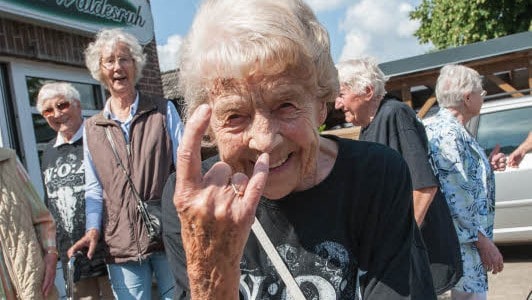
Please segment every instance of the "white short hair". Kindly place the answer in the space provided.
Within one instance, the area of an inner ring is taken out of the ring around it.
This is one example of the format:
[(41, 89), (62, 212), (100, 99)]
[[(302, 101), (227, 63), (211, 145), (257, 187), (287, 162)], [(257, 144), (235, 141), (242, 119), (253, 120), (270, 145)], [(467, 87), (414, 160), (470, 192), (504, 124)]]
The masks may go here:
[(101, 79), (101, 52), (104, 47), (114, 47), (119, 42), (126, 44), (135, 63), (136, 70), (135, 81), (136, 83), (141, 78), (143, 69), (146, 63), (146, 56), (143, 52), (143, 50), (137, 39), (132, 35), (123, 31), (122, 29), (103, 29), (97, 33), (95, 41), (90, 43), (84, 52), (86, 65), (94, 79), (95, 79), (105, 85), (105, 84)]
[(460, 65), (446, 65), (441, 68), (439, 77), (438, 77), (436, 85), (436, 96), (439, 106), (444, 107), (459, 107), (462, 103), (464, 101), (463, 96), (469, 93), (482, 90), (482, 82), (481, 77), (477, 71), (468, 67)]
[(40, 89), (38, 94), (37, 99), (36, 107), (39, 113), (42, 113), (43, 107), (44, 102), (51, 99), (55, 98), (60, 97), (69, 102), (80, 102), (80, 95), (78, 91), (69, 83), (63, 82), (53, 82), (44, 84)]
[(309, 81), (317, 100), (334, 101), (339, 89), (336, 70), (330, 52), (329, 36), (325, 28), (319, 22), (309, 6), (301, 0), (206, 0), (199, 9), (190, 31), (181, 48), (180, 73), (179, 87), (186, 103), (186, 115), (188, 116), (201, 104), (208, 100), (208, 89), (218, 79), (242, 79), (255, 74), (268, 75), (277, 75), (292, 71), (298, 72), (298, 78)]
[(372, 86), (374, 90), (374, 95), (373, 97), (376, 101), (381, 99), (386, 95), (385, 84), (388, 79), (380, 69), (375, 58), (371, 57), (354, 59), (343, 61), (337, 64), (338, 74), (340, 85), (346, 85), (355, 93), (361, 94), (365, 92), (366, 87)]

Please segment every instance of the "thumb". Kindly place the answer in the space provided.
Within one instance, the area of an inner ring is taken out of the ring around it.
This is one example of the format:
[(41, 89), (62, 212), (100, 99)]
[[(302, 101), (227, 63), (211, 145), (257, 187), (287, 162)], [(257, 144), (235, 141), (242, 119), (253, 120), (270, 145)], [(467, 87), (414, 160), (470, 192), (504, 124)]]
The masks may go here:
[(255, 164), (253, 174), (248, 183), (245, 193), (246, 202), (249, 204), (251, 209), (256, 209), (257, 205), (265, 187), (268, 176), (269, 170), (269, 156), (266, 152), (260, 155)]
[(490, 158), (499, 153), (500, 153), (500, 144), (496, 144), (494, 148), (493, 149), (490, 154)]

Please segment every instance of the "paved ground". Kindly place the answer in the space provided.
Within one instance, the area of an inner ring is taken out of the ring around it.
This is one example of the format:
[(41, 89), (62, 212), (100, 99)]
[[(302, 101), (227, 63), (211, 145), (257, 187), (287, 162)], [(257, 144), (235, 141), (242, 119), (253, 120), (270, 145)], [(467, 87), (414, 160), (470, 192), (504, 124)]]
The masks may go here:
[[(499, 247), (504, 257), (504, 268), (503, 272), (495, 275), (489, 274), (489, 283), (488, 300), (532, 300), (532, 245), (524, 245), (520, 246), (515, 246)], [(451, 298), (447, 296), (439, 297), (440, 300), (447, 300)]]
[[(489, 276), (489, 287), (488, 300), (526, 300), (528, 295), (532, 292), (532, 245), (523, 246), (501, 247), (500, 248), (505, 260), (504, 269), (502, 273)], [(532, 300), (532, 294), (529, 299)]]
[[(532, 300), (532, 245), (523, 245), (521, 246), (516, 246), (498, 247), (504, 256), (505, 264), (504, 269), (502, 273), (495, 275), (489, 275), (489, 285), (488, 300)], [(158, 293), (155, 284), (152, 290), (152, 298), (156, 300)], [(450, 300), (449, 295), (439, 296), (439, 300)]]

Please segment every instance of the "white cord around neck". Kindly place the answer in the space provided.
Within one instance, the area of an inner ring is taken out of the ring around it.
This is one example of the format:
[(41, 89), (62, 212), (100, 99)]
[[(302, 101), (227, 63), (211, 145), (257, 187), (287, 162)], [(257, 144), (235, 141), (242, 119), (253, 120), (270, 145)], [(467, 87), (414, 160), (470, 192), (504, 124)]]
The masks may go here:
[(255, 221), (252, 226), (252, 230), (255, 235), (269, 257), (281, 278), (284, 282), (287, 288), (287, 291), (291, 296), (294, 300), (306, 300), (306, 299), (289, 270), (288, 269), (271, 241), (264, 230), (258, 219), (255, 216)]

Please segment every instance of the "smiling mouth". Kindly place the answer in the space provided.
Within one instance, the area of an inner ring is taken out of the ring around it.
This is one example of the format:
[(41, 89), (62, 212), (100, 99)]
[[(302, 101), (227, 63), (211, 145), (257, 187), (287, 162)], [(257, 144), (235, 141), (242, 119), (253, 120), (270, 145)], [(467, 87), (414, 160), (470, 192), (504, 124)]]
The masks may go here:
[(113, 81), (120, 81), (126, 79), (126, 77), (116, 77), (118, 78), (113, 78)]
[[(285, 165), (290, 159), (293, 155), (293, 153), (288, 154), (283, 160), (279, 160), (274, 163), (270, 163), (269, 167), (269, 171), (271, 172), (276, 170)], [(250, 160), (252, 166), (254, 166), (256, 164), (256, 160)]]
[(274, 163), (270, 164), (269, 169), (271, 171), (272, 171), (282, 166), (292, 157), (293, 153), (290, 153), (284, 160), (280, 160)]

